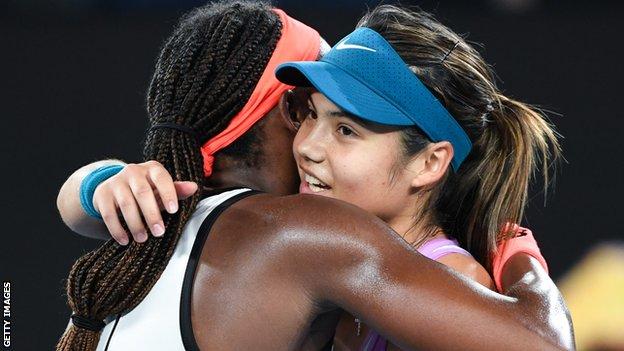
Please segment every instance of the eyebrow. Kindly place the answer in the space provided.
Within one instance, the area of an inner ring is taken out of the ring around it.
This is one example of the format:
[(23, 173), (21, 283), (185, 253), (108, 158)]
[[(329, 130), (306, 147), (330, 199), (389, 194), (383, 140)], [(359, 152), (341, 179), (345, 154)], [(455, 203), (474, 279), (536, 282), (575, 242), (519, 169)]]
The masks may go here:
[(327, 111), (326, 114), (331, 117), (344, 117), (352, 119), (354, 122), (372, 131), (378, 126), (377, 124), (364, 119), (356, 115), (346, 111), (340, 110), (333, 110), (331, 111)]
[[(340, 109), (336, 110), (325, 111), (324, 114), (329, 117), (343, 117), (352, 119), (356, 123), (368, 129), (373, 130), (377, 125), (377, 124), (364, 119), (354, 114), (343, 110)], [(318, 111), (316, 107), (313, 100), (309, 96), (308, 100), (314, 110), (314, 111)]]
[(357, 120), (361, 120), (361, 118), (349, 112), (341, 110), (331, 110), (326, 112), (327, 115), (333, 117), (345, 117)]

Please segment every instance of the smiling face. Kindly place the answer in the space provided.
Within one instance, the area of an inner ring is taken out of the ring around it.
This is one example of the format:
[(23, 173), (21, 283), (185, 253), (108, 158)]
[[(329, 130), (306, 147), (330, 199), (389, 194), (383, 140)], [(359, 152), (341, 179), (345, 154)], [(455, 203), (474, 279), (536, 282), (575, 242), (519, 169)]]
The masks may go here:
[(301, 125), (294, 141), (293, 150), (301, 179), (300, 192), (336, 198), (356, 205), (376, 215), (387, 222), (391, 222), (400, 217), (411, 217), (414, 213), (415, 194), (413, 184), (415, 174), (414, 167), (408, 167), (404, 159), (400, 132), (396, 127), (384, 126), (371, 123), (345, 113), (322, 94), (315, 92), (310, 95), (306, 117), (301, 121)]

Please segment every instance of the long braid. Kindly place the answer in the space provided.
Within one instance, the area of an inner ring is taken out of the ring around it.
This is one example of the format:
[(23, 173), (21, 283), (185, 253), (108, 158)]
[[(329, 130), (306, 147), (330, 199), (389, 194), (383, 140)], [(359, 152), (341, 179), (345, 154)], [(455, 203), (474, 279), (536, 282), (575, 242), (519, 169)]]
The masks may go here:
[[(225, 128), (230, 120), (243, 106), (251, 94), (269, 60), (281, 34), (281, 22), (269, 6), (258, 2), (231, 2), (224, 4), (211, 4), (193, 11), (182, 20), (161, 51), (147, 95), (147, 108), (151, 125), (168, 122), (187, 126), (195, 131), (197, 139), (193, 136), (175, 129), (148, 129), (143, 152), (145, 160), (157, 160), (168, 170), (175, 180), (188, 180), (204, 184), (203, 164), (200, 145)], [(186, 223), (194, 211), (201, 195), (197, 193), (181, 203), (178, 212), (171, 215), (163, 213), (167, 233), (160, 238), (150, 237), (143, 243), (132, 242), (124, 247), (112, 240), (77, 259), (69, 274), (67, 284), (68, 305), (76, 315), (93, 320), (102, 320), (107, 317), (126, 312), (137, 306), (149, 292), (162, 273), (172, 255)], [(56, 350), (96, 350), (101, 331), (91, 331), (72, 324), (57, 343)]]

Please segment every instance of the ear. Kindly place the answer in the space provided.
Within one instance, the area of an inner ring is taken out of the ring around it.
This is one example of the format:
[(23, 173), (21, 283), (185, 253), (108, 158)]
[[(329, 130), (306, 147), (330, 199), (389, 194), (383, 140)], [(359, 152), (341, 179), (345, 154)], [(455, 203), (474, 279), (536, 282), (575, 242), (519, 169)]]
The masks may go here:
[(415, 175), (411, 182), (411, 186), (417, 188), (431, 188), (445, 175), (449, 167), (454, 154), (452, 145), (447, 140), (435, 143), (431, 143), (410, 162), (408, 168), (415, 171)]

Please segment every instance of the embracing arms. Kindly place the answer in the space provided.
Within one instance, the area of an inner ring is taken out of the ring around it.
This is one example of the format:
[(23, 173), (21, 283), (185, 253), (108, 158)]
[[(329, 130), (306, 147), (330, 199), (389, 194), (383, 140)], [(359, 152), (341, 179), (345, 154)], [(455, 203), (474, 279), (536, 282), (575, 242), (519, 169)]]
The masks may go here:
[[(505, 267), (505, 288), (508, 296), (499, 295), (459, 275), (447, 267), (417, 254), (415, 250), (382, 222), (346, 204), (331, 204), (327, 200), (312, 196), (300, 203), (288, 205), (302, 213), (293, 213), (293, 220), (301, 227), (309, 226), (310, 230), (293, 239), (297, 242), (290, 247), (292, 251), (283, 256), (292, 258), (291, 268), (300, 271), (294, 275), (302, 277), (302, 284), (308, 284), (309, 291), (317, 292), (319, 301), (340, 306), (403, 348), (443, 349), (486, 350), (531, 350), (574, 349), (572, 330), (566, 307), (556, 287), (538, 263), (523, 254), (517, 254)], [(334, 223), (326, 219), (321, 227), (316, 224), (314, 219), (336, 217), (344, 220)]]
[[(164, 231), (164, 226), (160, 211), (164, 209), (171, 213), (176, 213), (179, 199), (183, 199), (193, 194), (197, 189), (197, 185), (192, 182), (174, 182), (169, 174), (161, 164), (155, 161), (150, 161), (140, 164), (127, 164), (118, 160), (104, 160), (89, 164), (75, 171), (66, 181), (60, 189), (57, 199), (57, 207), (64, 222), (71, 230), (83, 236), (104, 240), (113, 239), (125, 246), (129, 241), (131, 235), (136, 242), (144, 242), (147, 238), (147, 233), (160, 236)], [(111, 165), (125, 165), (124, 169), (116, 175), (101, 183), (95, 190), (93, 204), (95, 208), (102, 216), (102, 220), (91, 217), (84, 211), (81, 205), (79, 193), (82, 182), (87, 175), (98, 168)], [(119, 217), (121, 213), (130, 233), (123, 227)]]
[[(504, 268), (503, 287), (509, 297), (496, 294), (460, 276), (442, 265), (422, 257), (381, 221), (352, 206), (334, 201), (327, 206), (328, 199), (318, 199), (313, 196), (292, 196), (293, 202), (307, 197), (303, 203), (293, 207), (302, 213), (293, 213), (295, 224), (301, 225), (301, 218), (322, 219), (316, 229), (307, 236), (310, 240), (307, 246), (300, 235), (288, 254), (293, 260), (309, 260), (306, 264), (297, 261), (288, 266), (302, 271), (297, 273), (315, 294), (317, 298), (344, 308), (387, 336), (398, 345), (442, 349), (491, 349), (498, 345), (502, 349), (574, 349), (570, 320), (564, 303), (556, 287), (540, 266), (524, 254), (515, 255)], [(82, 235), (106, 240), (112, 238), (123, 244), (129, 237), (140, 242), (145, 240), (146, 229), (142, 217), (149, 228), (161, 222), (160, 211), (166, 204), (196, 192), (196, 184), (187, 182), (173, 182), (162, 166), (154, 161), (129, 166), (115, 176), (102, 183), (96, 190), (93, 203), (105, 221), (88, 217), (81, 207), (78, 194), (82, 179), (91, 171), (108, 163), (122, 163), (118, 161), (104, 161), (83, 167), (74, 173), (62, 187), (57, 203), (62, 217), (70, 228)], [(342, 220), (333, 226), (326, 223), (325, 218), (338, 217)], [(315, 215), (309, 207), (320, 201), (322, 205)], [(127, 223), (132, 236), (122, 227), (119, 212)]]

